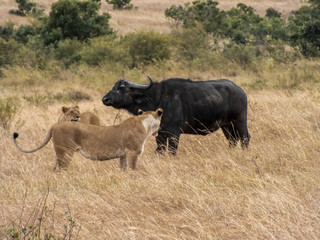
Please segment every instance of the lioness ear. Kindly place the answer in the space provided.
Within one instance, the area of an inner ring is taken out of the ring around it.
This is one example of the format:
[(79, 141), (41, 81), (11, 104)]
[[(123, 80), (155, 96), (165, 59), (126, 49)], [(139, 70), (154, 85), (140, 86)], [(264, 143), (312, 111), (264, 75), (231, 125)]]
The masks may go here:
[(77, 104), (74, 108), (78, 110), (79, 110), (79, 106)]
[(62, 111), (63, 113), (67, 112), (69, 108), (65, 106), (62, 107)]
[(158, 108), (156, 111), (159, 117), (162, 116), (163, 112), (163, 109), (162, 108)]
[(143, 112), (140, 108), (138, 111), (138, 115), (142, 115), (143, 113)]

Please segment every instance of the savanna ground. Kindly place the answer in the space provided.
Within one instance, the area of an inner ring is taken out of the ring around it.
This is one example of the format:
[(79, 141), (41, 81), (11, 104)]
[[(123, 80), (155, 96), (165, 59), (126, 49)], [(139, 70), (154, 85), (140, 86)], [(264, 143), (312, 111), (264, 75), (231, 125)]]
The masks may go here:
[[(320, 79), (319, 61), (301, 60), (290, 66), (267, 67), (258, 72), (236, 69), (222, 69), (210, 72), (190, 71), (166, 67), (150, 67), (139, 71), (135, 69), (123, 71), (123, 75), (102, 68), (90, 69), (65, 70), (49, 76), (31, 70), (17, 67), (4, 71), (6, 77), (1, 80), (1, 96), (14, 97), (19, 100), (19, 110), (6, 128), (0, 127), (0, 239), (7, 239), (17, 231), (21, 234), (39, 230), (42, 237), (47, 234), (48, 238), (95, 239), (320, 239), (320, 95), (318, 83), (307, 79)], [(206, 137), (183, 135), (180, 141), (178, 156), (158, 156), (154, 152), (156, 146), (154, 138), (150, 138), (145, 145), (145, 151), (139, 159), (136, 171), (120, 171), (118, 160), (102, 162), (90, 161), (76, 153), (67, 172), (54, 173), (55, 156), (52, 144), (33, 154), (23, 154), (16, 149), (12, 141), (12, 132), (20, 132), (19, 143), (26, 148), (33, 148), (43, 140), (49, 127), (58, 120), (62, 105), (78, 104), (83, 111), (94, 111), (101, 119), (102, 124), (111, 125), (129, 117), (128, 113), (104, 106), (100, 100), (120, 76), (146, 82), (145, 74), (150, 74), (156, 80), (177, 76), (204, 79), (230, 78), (245, 89), (249, 98), (248, 115), (248, 127), (252, 137), (249, 149), (244, 151), (239, 146), (230, 150), (221, 130)], [(62, 96), (78, 92), (92, 97), (88, 100), (63, 101)], [(114, 12), (116, 16), (134, 15), (139, 23), (145, 16), (140, 8), (134, 13)], [(262, 9), (267, 3), (271, 5), (279, 3), (290, 5), (294, 1), (255, 1)], [(130, 25), (122, 25), (120, 16), (113, 27), (125, 32), (133, 30)], [(154, 7), (154, 16), (162, 12), (155, 1), (148, 1)], [(154, 23), (147, 18), (145, 27), (152, 28)], [(167, 31), (168, 27), (163, 25), (156, 31)], [(234, 3), (236, 1), (221, 1), (221, 5)], [(171, 5), (170, 1), (163, 1), (164, 8)], [(135, 6), (146, 1), (132, 1)], [(250, 5), (253, 1), (242, 1)], [(297, 1), (295, 7), (302, 2)]]

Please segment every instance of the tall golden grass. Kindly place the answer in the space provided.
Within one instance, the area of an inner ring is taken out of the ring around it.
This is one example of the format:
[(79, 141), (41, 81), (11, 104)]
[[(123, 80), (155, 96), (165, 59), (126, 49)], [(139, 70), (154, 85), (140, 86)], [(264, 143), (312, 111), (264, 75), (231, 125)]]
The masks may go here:
[[(67, 172), (57, 173), (53, 172), (55, 158), (52, 143), (34, 154), (23, 154), (16, 149), (12, 141), (12, 132), (20, 132), (19, 143), (26, 148), (33, 148), (41, 142), (50, 126), (56, 122), (60, 114), (62, 103), (44, 104), (36, 104), (28, 102), (22, 97), (33, 91), (44, 91), (37, 85), (23, 88), (18, 84), (3, 91), (6, 96), (16, 95), (19, 99), (21, 108), (8, 129), (0, 128), (1, 143), (0, 174), (0, 234), (2, 239), (13, 229), (23, 234), (23, 229), (39, 224), (37, 219), (41, 219), (41, 234), (49, 233), (56, 237), (71, 236), (71, 239), (281, 239), (320, 239), (320, 210), (319, 206), (320, 194), (320, 134), (320, 103), (318, 89), (286, 90), (256, 90), (245, 87), (249, 100), (248, 125), (252, 137), (249, 149), (244, 151), (239, 147), (230, 150), (226, 140), (220, 130), (208, 136), (200, 136), (182, 135), (177, 157), (155, 155), (156, 144), (153, 138), (147, 141), (144, 152), (138, 161), (138, 170), (120, 171), (118, 159), (104, 162), (89, 161), (76, 153)], [(128, 117), (128, 113), (104, 106), (101, 102), (101, 98), (112, 82), (104, 89), (97, 90), (84, 88), (83, 84), (76, 84), (80, 79), (54, 82), (50, 85), (41, 84), (49, 91), (66, 88), (78, 88), (94, 97), (91, 101), (77, 102), (83, 111), (89, 110), (97, 113), (105, 126), (117, 123)], [(246, 76), (242, 75), (234, 81), (246, 87)]]

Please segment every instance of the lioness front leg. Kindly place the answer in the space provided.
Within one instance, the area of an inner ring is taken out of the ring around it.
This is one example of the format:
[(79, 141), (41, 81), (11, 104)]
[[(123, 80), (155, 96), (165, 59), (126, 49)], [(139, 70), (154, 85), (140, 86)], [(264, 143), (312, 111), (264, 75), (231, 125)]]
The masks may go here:
[(138, 159), (138, 155), (139, 156), (141, 152), (133, 151), (127, 151), (127, 160), (128, 158), (130, 168), (134, 170), (136, 169), (136, 164)]
[(54, 167), (54, 171), (57, 171), (66, 170), (73, 156), (74, 152), (75, 151), (70, 150), (68, 151), (64, 149), (66, 148), (55, 147), (56, 157), (56, 166)]

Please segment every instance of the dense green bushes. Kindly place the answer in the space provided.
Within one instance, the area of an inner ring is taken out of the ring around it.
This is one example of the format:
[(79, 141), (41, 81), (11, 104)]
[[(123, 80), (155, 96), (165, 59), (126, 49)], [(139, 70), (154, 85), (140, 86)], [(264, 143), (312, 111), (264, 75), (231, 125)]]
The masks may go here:
[(118, 64), (124, 67), (131, 66), (132, 64), (132, 60), (129, 55), (128, 50), (119, 39), (114, 36), (105, 36), (107, 37), (102, 37), (91, 39), (88, 45), (87, 43), (81, 52), (81, 59), (82, 63), (85, 63), (89, 65), (101, 65), (103, 64), (107, 66), (113, 66)]
[(240, 3), (228, 11), (219, 10), (217, 1), (207, 0), (197, 0), (183, 6), (172, 6), (165, 11), (166, 16), (182, 27), (174, 28), (170, 34), (162, 34), (151, 31), (142, 31), (131, 33), (121, 37), (116, 35), (109, 25), (110, 15), (106, 13), (99, 15), (100, 1), (60, 0), (53, 4), (49, 16), (36, 17), (31, 25), (24, 25), (16, 26), (12, 23), (8, 23), (0, 27), (0, 68), (12, 65), (24, 65), (42, 68), (46, 68), (48, 62), (67, 68), (76, 65), (103, 66), (111, 68), (117, 67), (127, 69), (138, 68), (167, 61), (189, 68), (194, 67), (203, 71), (234, 64), (243, 69), (255, 69), (258, 61), (270, 60), (276, 64), (295, 60), (300, 57), (300, 53), (308, 57), (320, 57), (320, 4), (316, 1), (310, 0), (310, 5), (302, 7), (287, 19), (283, 19), (280, 13), (271, 8), (267, 9), (265, 17), (258, 16), (252, 7)]
[(132, 59), (132, 67), (137, 67), (141, 65), (147, 65), (168, 59), (170, 57), (169, 42), (168, 36), (150, 31), (149, 32), (145, 31), (140, 31), (142, 32), (132, 33), (128, 34), (124, 39), (124, 44), (128, 47), (130, 55)]
[(320, 5), (318, 1), (314, 0), (309, 1), (309, 6), (303, 6), (285, 21), (280, 15), (282, 14), (271, 8), (267, 9), (265, 18), (261, 17), (255, 13), (253, 8), (244, 4), (240, 3), (235, 7), (228, 11), (223, 11), (218, 8), (218, 2), (210, 0), (197, 0), (190, 3), (184, 5), (186, 6), (172, 6), (165, 11), (166, 18), (172, 19), (177, 23), (181, 23), (186, 28), (198, 24), (202, 25), (206, 32), (214, 36), (226, 39), (230, 39), (237, 44), (264, 45), (268, 39), (281, 40), (285, 43), (298, 48), (304, 56), (319, 57), (320, 53)]

